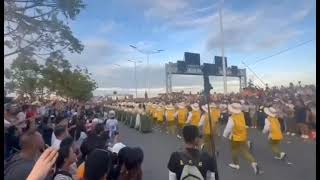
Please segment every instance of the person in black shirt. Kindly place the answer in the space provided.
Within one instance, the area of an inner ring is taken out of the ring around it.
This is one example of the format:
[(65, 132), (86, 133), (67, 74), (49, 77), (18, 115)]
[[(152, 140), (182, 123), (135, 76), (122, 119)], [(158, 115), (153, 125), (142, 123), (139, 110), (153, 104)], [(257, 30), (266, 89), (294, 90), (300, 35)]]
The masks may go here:
[[(206, 152), (203, 152), (198, 149), (200, 140), (200, 135), (198, 127), (192, 125), (188, 125), (183, 128), (183, 136), (185, 143), (185, 150), (181, 152), (172, 152), (167, 168), (169, 169), (169, 180), (178, 180), (184, 177), (190, 176), (191, 174), (185, 174), (184, 169), (188, 168), (196, 173), (192, 174), (192, 175), (198, 176), (202, 176), (202, 179), (210, 180), (212, 179), (219, 180), (215, 155), (211, 156)], [(194, 167), (196, 167), (196, 171)], [(200, 174), (196, 172), (202, 173)]]

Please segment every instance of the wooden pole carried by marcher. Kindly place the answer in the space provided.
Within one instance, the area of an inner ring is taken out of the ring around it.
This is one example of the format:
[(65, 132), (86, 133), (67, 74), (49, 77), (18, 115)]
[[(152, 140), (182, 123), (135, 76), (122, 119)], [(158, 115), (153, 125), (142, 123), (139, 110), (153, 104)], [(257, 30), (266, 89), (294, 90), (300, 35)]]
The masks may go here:
[(207, 104), (208, 112), (208, 116), (210, 128), (211, 140), (210, 142), (212, 147), (212, 156), (213, 156), (215, 161), (214, 164), (216, 165), (217, 169), (217, 173), (216, 180), (219, 180), (218, 172), (218, 168), (217, 166), (215, 149), (214, 137), (212, 125), (213, 123), (211, 119), (210, 106), (210, 91), (212, 88), (212, 87), (209, 81), (209, 76), (208, 69), (205, 67), (202, 68), (202, 69), (204, 81), (204, 92), (205, 100)]

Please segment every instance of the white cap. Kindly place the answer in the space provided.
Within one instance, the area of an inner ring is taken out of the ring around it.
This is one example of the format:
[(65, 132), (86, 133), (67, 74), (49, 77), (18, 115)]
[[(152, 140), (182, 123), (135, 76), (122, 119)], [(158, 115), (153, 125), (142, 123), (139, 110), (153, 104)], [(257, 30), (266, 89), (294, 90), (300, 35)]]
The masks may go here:
[(95, 118), (91, 121), (94, 123), (103, 123), (103, 120), (96, 118)]
[(108, 114), (110, 118), (115, 117), (115, 112), (116, 111), (110, 110)]
[(114, 144), (114, 145), (111, 150), (113, 153), (117, 153), (118, 155), (118, 153), (122, 148), (127, 147), (122, 143), (121, 142)]

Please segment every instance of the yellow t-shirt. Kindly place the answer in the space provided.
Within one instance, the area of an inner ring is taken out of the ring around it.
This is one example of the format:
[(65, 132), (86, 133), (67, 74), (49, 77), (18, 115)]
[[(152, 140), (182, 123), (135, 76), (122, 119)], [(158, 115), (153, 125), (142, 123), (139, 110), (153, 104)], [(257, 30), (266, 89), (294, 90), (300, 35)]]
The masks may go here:
[(234, 123), (234, 126), (232, 132), (232, 140), (235, 141), (239, 141), (244, 142), (242, 141), (247, 141), (247, 130), (244, 115), (242, 112), (238, 114), (233, 114), (231, 117)]
[(187, 118), (188, 110), (187, 108), (181, 108), (183, 109), (178, 109), (178, 123), (180, 124), (184, 124), (185, 123)]
[(175, 110), (173, 109), (171, 110), (166, 110), (167, 117), (167, 121), (169, 122), (174, 121), (175, 117), (174, 116)]
[(210, 111), (211, 117), (213, 121), (214, 122), (218, 122), (221, 114), (220, 109), (216, 108), (210, 108)]
[(274, 117), (268, 117), (268, 119), (270, 123), (270, 127), (271, 139), (274, 140), (282, 140), (283, 138), (282, 131), (281, 133), (281, 128), (278, 118)]
[(164, 109), (162, 108), (158, 108), (156, 113), (157, 119), (158, 121), (162, 122), (163, 120), (164, 113)]
[[(210, 135), (210, 124), (209, 120), (208, 113), (205, 114), (205, 118), (204, 133), (206, 135)], [(212, 130), (214, 130), (215, 124), (214, 120), (213, 122), (212, 120)]]
[(191, 125), (198, 126), (201, 116), (201, 112), (199, 111), (192, 110), (192, 116)]

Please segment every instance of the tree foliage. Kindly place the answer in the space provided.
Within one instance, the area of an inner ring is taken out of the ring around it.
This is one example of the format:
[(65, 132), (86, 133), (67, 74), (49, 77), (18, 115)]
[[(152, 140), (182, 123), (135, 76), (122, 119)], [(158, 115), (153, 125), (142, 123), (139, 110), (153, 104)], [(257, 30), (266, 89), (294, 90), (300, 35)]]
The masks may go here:
[(50, 94), (54, 93), (59, 96), (69, 99), (83, 101), (89, 100), (93, 96), (92, 91), (97, 88), (96, 82), (92, 79), (91, 80), (90, 74), (87, 69), (82, 69), (78, 67), (73, 68), (69, 62), (69, 61), (65, 59), (62, 53), (57, 52), (53, 52), (46, 60), (44, 65), (38, 64), (36, 60), (31, 56), (24, 54), (19, 54), (17, 58), (13, 62), (10, 70), (6, 69), (7, 74), (12, 74), (7, 86), (13, 86), (17, 93), (22, 96), (27, 95), (31, 98), (38, 97), (42, 98), (46, 94)]
[(29, 51), (39, 56), (43, 56), (47, 57), (50, 53), (63, 50), (79, 53), (83, 50), (83, 46), (79, 40), (75, 37), (67, 23), (69, 19), (74, 20), (75, 18), (85, 6), (81, 0), (4, 0), (4, 46), (7, 51), (4, 55), (5, 58), (15, 54), (19, 54), (23, 51)]
[(248, 86), (248, 88), (254, 88), (254, 85), (252, 79), (249, 79)]

